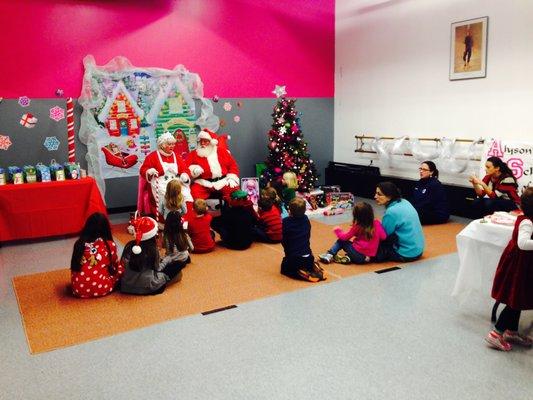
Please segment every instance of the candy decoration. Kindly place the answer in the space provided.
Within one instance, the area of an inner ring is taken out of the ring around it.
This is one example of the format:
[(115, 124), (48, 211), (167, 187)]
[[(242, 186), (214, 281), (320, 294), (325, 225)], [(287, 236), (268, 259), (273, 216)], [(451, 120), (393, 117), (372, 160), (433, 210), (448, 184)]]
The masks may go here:
[(228, 112), (231, 111), (232, 107), (231, 103), (227, 102), (225, 102), (223, 106), (223, 109)]
[(51, 136), (53, 137), (46, 137), (46, 138), (43, 144), (47, 149), (49, 151), (53, 151), (58, 150), (60, 143), (56, 136)]
[(75, 143), (74, 138), (75, 134), (74, 129), (74, 117), (73, 113), (74, 107), (73, 99), (70, 97), (66, 99), (67, 119), (67, 128), (68, 150), (68, 162), (76, 162), (75, 151)]
[(240, 121), (240, 116), (236, 115), (233, 119), (235, 123), (239, 123)]
[(26, 96), (21, 96), (18, 101), (19, 105), (23, 107), (28, 107), (30, 104), (31, 100)]
[(63, 119), (64, 119), (65, 116), (64, 109), (60, 107), (56, 106), (55, 106), (51, 108), (50, 111), (49, 115), (51, 119), (56, 121), (57, 122)]
[(20, 122), (21, 125), (27, 128), (33, 128), (36, 124), (38, 120), (36, 117), (35, 117), (30, 113), (26, 113), (22, 115)]
[(8, 150), (8, 149), (12, 144), (12, 143), (9, 136), (0, 135), (0, 150)]

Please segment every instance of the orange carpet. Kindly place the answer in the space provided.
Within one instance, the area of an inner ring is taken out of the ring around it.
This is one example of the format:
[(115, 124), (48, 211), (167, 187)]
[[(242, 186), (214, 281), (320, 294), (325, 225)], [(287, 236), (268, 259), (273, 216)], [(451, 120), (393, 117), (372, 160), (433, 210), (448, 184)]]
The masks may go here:
[[(70, 273), (68, 269), (15, 277), (13, 283), (26, 334), (30, 352), (34, 354), (81, 343), (193, 314), (313, 286), (309, 283), (290, 279), (279, 274), (279, 267), (283, 254), (281, 245), (255, 243), (247, 251), (233, 251), (218, 246), (214, 253), (193, 255), (192, 262), (184, 269), (182, 281), (169, 286), (163, 294), (156, 296), (131, 296), (115, 293), (102, 298), (82, 300), (71, 297), (66, 287), (70, 280)], [(456, 251), (455, 246), (455, 236), (464, 227), (459, 224), (451, 223), (444, 225), (425, 228), (427, 247), (424, 259)], [(325, 267), (331, 273), (326, 283), (345, 277), (389, 267), (398, 263), (384, 263), (361, 266), (331, 264)], [(312, 246), (315, 256), (327, 249), (334, 239), (331, 226), (312, 221)], [(125, 243), (131, 239), (123, 224), (112, 227), (116, 240)]]

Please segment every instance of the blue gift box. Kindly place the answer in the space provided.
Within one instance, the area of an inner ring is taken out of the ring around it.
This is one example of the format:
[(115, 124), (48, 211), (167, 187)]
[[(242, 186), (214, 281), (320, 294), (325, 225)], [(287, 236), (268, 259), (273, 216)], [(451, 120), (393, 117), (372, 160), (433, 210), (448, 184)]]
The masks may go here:
[(51, 177), (50, 168), (42, 163), (38, 163), (36, 166), (37, 173), (37, 177), (38, 181), (44, 182), (48, 182), (51, 181)]

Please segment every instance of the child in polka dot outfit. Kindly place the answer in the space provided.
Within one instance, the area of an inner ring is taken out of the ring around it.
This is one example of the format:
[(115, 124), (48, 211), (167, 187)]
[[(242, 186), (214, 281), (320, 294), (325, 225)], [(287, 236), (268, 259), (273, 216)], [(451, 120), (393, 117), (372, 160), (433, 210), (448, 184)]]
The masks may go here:
[(113, 241), (109, 222), (106, 216), (100, 213), (94, 213), (87, 220), (83, 228), (79, 239), (75, 242), (71, 262), (71, 284), (74, 297), (89, 298), (105, 296), (115, 289), (124, 270), (117, 255), (116, 246)]

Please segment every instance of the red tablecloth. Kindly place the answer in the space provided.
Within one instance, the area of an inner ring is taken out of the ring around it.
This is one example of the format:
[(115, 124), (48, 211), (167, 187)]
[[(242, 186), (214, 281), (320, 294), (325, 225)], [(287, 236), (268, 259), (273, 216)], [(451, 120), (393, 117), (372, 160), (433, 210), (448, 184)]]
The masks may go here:
[(87, 217), (96, 211), (106, 214), (106, 208), (94, 179), (88, 177), (77, 180), (69, 180), (57, 182), (43, 182), (17, 185), (11, 184), (0, 186), (0, 241), (15, 240), (78, 233), (83, 226)]

